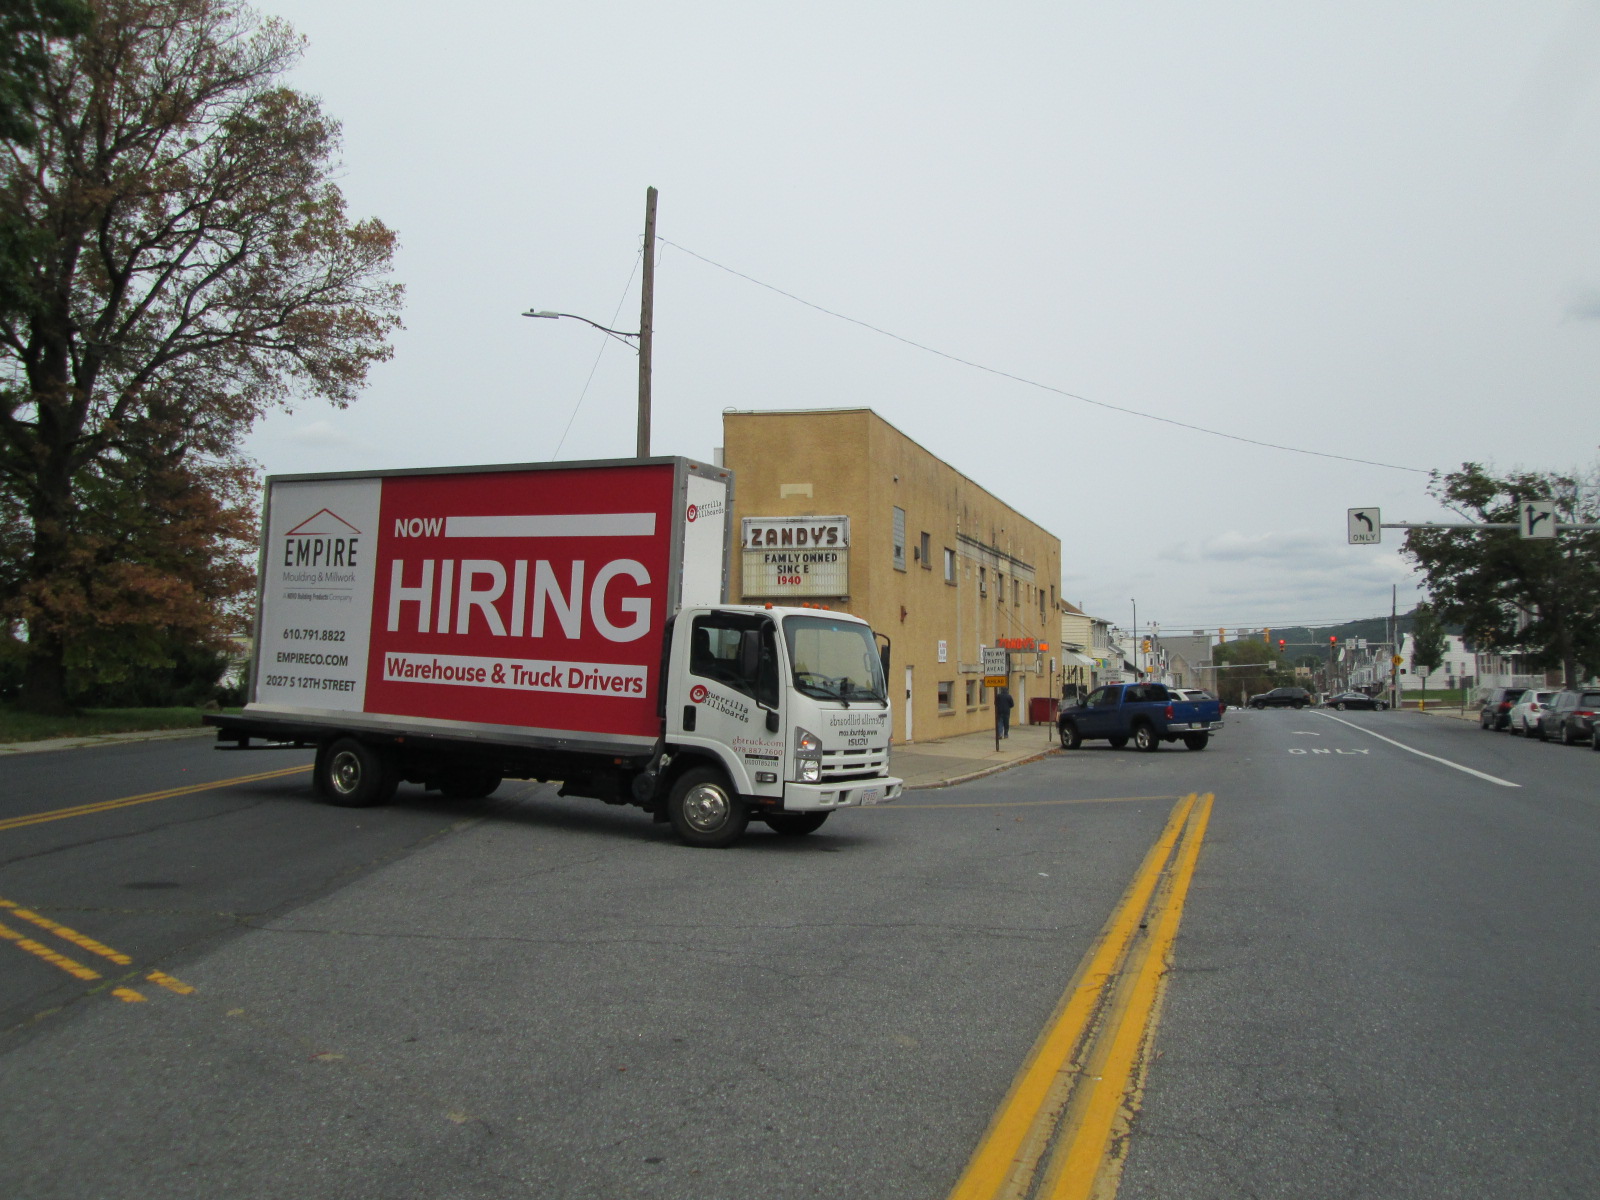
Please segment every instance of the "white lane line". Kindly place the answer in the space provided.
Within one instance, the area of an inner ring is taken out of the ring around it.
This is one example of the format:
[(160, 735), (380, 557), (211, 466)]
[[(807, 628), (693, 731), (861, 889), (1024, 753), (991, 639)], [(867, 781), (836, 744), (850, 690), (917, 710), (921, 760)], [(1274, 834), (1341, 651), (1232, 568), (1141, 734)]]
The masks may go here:
[(1428, 753), (1419, 750), (1349, 721), (1326, 713), (1317, 712), (1315, 715), (1334, 721), (1374, 737), (1398, 748), (1457, 770), (1498, 785), (1513, 788), (1520, 788), (1520, 785)]

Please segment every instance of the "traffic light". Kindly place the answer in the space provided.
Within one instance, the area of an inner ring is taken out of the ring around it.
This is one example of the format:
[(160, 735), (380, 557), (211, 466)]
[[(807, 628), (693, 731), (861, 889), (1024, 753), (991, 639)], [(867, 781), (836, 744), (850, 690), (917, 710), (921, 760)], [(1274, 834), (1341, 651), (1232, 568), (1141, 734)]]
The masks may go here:
[(1286, 640), (1281, 638), (1278, 641), (1278, 646), (1281, 652), (1285, 648), (1286, 644)]
[(1152, 644), (1150, 639), (1144, 639), (1142, 643), (1142, 652), (1147, 653), (1151, 652)]

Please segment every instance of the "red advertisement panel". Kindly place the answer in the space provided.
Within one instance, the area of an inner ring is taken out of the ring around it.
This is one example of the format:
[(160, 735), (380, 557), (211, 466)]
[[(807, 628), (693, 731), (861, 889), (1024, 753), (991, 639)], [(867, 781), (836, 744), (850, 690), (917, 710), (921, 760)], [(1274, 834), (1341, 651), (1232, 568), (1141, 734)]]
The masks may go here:
[(672, 530), (673, 468), (660, 466), (388, 477), (383, 482), (366, 690), (366, 712), (606, 734), (653, 736), (657, 731), (656, 704)]

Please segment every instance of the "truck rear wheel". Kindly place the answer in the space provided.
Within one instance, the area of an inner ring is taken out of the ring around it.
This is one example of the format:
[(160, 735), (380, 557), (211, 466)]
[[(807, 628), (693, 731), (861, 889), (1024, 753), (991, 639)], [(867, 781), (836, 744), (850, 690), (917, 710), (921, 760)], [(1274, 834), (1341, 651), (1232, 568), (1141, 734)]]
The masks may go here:
[(399, 782), (398, 772), (390, 754), (353, 738), (338, 738), (318, 748), (314, 769), (314, 787), (329, 804), (345, 807), (368, 807), (386, 803), (393, 797)]
[(811, 812), (809, 813), (777, 814), (765, 814), (762, 818), (775, 833), (785, 836), (801, 836), (812, 833), (821, 827), (829, 815), (829, 812)]
[(1142, 721), (1135, 725), (1132, 731), (1133, 743), (1136, 750), (1147, 752), (1153, 752), (1160, 749), (1160, 740), (1156, 735), (1152, 726), (1147, 722)]
[(722, 848), (730, 845), (743, 834), (750, 818), (749, 807), (734, 794), (723, 772), (715, 767), (696, 767), (685, 772), (675, 781), (668, 799), (668, 817), (679, 838), (693, 847)]
[(1076, 749), (1080, 747), (1083, 739), (1075, 723), (1067, 720), (1060, 725), (1060, 739), (1063, 749)]

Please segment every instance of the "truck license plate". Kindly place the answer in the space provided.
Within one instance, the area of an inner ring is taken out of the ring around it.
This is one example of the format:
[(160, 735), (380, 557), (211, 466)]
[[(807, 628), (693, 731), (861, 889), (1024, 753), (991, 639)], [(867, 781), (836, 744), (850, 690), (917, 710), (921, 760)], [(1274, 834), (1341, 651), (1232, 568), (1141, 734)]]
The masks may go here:
[(875, 804), (881, 800), (883, 792), (882, 787), (870, 787), (858, 790), (857, 796), (859, 804)]

